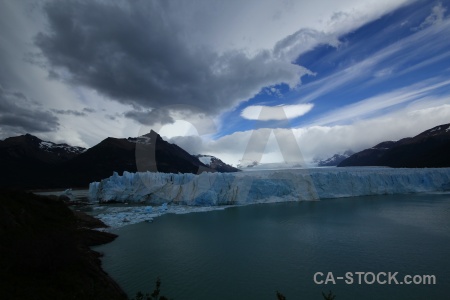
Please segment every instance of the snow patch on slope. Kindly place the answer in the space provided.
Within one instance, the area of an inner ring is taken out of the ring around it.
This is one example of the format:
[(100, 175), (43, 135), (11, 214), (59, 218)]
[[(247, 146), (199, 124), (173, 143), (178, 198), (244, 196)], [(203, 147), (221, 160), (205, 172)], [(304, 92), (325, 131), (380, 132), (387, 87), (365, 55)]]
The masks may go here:
[(87, 150), (84, 147), (72, 146), (65, 144), (58, 144), (51, 142), (45, 141), (41, 141), (39, 144), (39, 148), (45, 151), (49, 152), (53, 152), (58, 150), (62, 150), (66, 152), (71, 153), (78, 154), (83, 152)]
[(212, 156), (208, 156), (204, 155), (206, 156), (199, 156), (198, 158), (201, 162), (207, 166), (210, 166), (212, 160)]

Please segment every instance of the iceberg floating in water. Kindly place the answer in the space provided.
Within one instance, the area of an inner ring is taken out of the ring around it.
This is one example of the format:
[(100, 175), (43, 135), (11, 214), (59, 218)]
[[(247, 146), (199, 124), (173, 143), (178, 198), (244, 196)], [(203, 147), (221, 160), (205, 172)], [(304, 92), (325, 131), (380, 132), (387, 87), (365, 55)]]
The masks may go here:
[(167, 203), (198, 206), (210, 206), (287, 201), (318, 200), (324, 198), (333, 198), (372, 195), (446, 191), (450, 191), (450, 168), (426, 169), (357, 168), (328, 168), (324, 169), (306, 169), (272, 170), (252, 172), (226, 173), (178, 174), (156, 173), (147, 172), (137, 173), (124, 172), (123, 177), (115, 173), (111, 177), (90, 184), (89, 191), (89, 200), (104, 202), (112, 201), (127, 202), (144, 202), (156, 205), (163, 205), (158, 209), (162, 211), (167, 209)]

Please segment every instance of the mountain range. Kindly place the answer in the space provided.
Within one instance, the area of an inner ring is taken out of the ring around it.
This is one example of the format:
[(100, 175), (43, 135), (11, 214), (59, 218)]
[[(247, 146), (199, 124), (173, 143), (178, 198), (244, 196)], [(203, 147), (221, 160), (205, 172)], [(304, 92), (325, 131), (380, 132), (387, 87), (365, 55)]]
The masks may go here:
[(0, 177), (0, 187), (37, 189), (52, 188), (85, 187), (91, 182), (111, 176), (114, 171), (121, 173), (125, 171), (133, 172), (140, 171), (155, 171), (167, 173), (192, 173), (197, 174), (203, 172), (235, 172), (240, 170), (223, 163), (220, 159), (210, 156), (209, 164), (202, 163), (198, 157), (191, 155), (183, 149), (162, 139), (160, 135), (152, 131), (148, 134), (135, 138), (115, 138), (109, 137), (89, 149), (45, 141), (29, 134), (8, 138), (0, 142), (0, 163), (2, 170)]
[(406, 138), (396, 141), (386, 141), (352, 155), (341, 162), (337, 167), (358, 166), (378, 166), (401, 167), (409, 168), (436, 167), (450, 167), (450, 123), (437, 126), (423, 132), (413, 137)]
[(317, 165), (319, 167), (336, 166), (344, 160), (354, 154), (354, 152), (350, 150), (348, 150), (341, 154), (339, 152), (338, 154), (334, 154), (333, 156), (326, 159), (315, 159), (314, 161)]
[[(169, 173), (234, 172), (239, 170), (210, 155), (191, 155), (180, 147), (164, 140), (156, 132), (152, 131), (148, 134), (134, 138), (115, 138), (109, 137), (89, 149), (45, 141), (29, 134), (8, 138), (0, 142), (0, 164), (2, 168), (0, 175), (0, 187), (36, 189), (79, 187), (86, 187), (91, 182), (111, 176), (114, 171), (120, 173), (124, 172), (149, 171)], [(412, 137), (402, 139), (398, 141), (385, 141), (365, 150), (352, 154), (348, 152), (337, 154), (327, 160), (317, 161), (322, 166), (330, 166), (339, 163), (337, 167), (356, 166), (381, 166), (414, 168), (415, 167), (450, 167), (450, 123), (432, 128)]]

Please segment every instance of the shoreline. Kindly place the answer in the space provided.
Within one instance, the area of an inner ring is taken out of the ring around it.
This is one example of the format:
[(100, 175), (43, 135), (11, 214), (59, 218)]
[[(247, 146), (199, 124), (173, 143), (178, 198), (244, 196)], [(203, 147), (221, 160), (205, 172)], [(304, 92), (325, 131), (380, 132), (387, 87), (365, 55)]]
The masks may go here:
[(83, 187), (70, 187), (62, 188), (64, 187), (58, 188), (44, 188), (28, 189), (24, 190), (27, 192), (36, 193), (42, 192), (46, 192), (63, 191), (68, 189), (73, 190), (88, 190), (89, 186), (85, 186)]
[(84, 213), (70, 209), (64, 201), (20, 191), (0, 190), (0, 266), (4, 272), (0, 276), (0, 289), (4, 298), (12, 299), (128, 299), (126, 294), (120, 287), (102, 268), (101, 258), (102, 254), (91, 249), (92, 246), (105, 244), (113, 241), (118, 235), (93, 229), (107, 227), (104, 223), (97, 219)]

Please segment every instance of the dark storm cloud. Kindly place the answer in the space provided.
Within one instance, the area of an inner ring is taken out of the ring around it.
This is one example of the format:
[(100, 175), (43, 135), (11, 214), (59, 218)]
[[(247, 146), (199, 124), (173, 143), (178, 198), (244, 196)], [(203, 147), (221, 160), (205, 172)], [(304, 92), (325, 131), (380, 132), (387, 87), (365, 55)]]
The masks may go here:
[(110, 120), (115, 121), (116, 120), (118, 116), (116, 115), (114, 115), (106, 114), (105, 117)]
[(58, 118), (50, 112), (41, 110), (40, 108), (33, 108), (32, 102), (22, 93), (15, 91), (10, 91), (3, 89), (0, 85), (0, 122), (2, 135), (5, 135), (28, 132), (48, 132), (57, 130), (59, 126)]
[(88, 114), (86, 113), (91, 113), (95, 112), (95, 110), (90, 108), (83, 108), (83, 110), (79, 111), (70, 109), (66, 110), (58, 109), (51, 109), (51, 111), (57, 114), (64, 115), (82, 116), (86, 116)]
[(175, 121), (170, 115), (170, 110), (163, 108), (159, 109), (141, 111), (137, 110), (129, 111), (124, 114), (125, 117), (130, 118), (136, 121), (141, 124), (146, 125), (162, 124), (166, 123), (172, 123)]
[[(262, 51), (250, 57), (239, 51), (231, 51), (219, 54), (198, 45), (190, 45), (181, 28), (170, 18), (166, 1), (133, 1), (131, 6), (128, 2), (90, 1), (51, 1), (43, 6), (48, 18), (49, 30), (38, 34), (35, 39), (35, 43), (47, 59), (49, 73), (72, 84), (90, 87), (120, 102), (148, 109), (159, 108), (167, 105), (182, 104), (190, 105), (199, 112), (217, 113), (253, 96), (263, 87), (283, 82), (295, 85), (306, 69), (275, 59), (270, 51)], [(125, 114), (131, 118), (142, 120), (140, 113), (135, 111)]]
[(51, 109), (51, 111), (57, 114), (64, 115), (82, 116), (86, 116), (86, 113), (74, 110), (65, 110)]
[(95, 112), (95, 109), (89, 108), (85, 107), (87, 108), (83, 108), (83, 112), (87, 113), (91, 113)]

